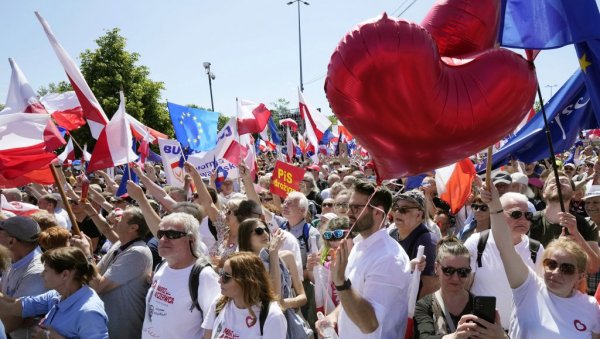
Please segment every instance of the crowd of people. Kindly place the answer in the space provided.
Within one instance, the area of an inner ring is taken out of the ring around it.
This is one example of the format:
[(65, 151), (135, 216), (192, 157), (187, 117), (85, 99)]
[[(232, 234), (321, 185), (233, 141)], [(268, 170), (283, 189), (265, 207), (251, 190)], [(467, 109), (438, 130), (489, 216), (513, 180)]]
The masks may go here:
[[(600, 164), (594, 148), (575, 147), (571, 159), (560, 162), (557, 177), (546, 162), (525, 164), (514, 161), (495, 172), (487, 183), (483, 174), (474, 178), (469, 198), (456, 214), (437, 195), (435, 173), (428, 173), (412, 188), (406, 177), (377, 183), (373, 163), (364, 157), (322, 157), (319, 166), (299, 159), (295, 165), (306, 170), (297, 190), (282, 198), (269, 190), (275, 158), (268, 153), (260, 154), (255, 173), (240, 163), (238, 179), (203, 178), (195, 167), (186, 162), (183, 188), (172, 187), (165, 182), (161, 165), (130, 165), (140, 182), (127, 181), (127, 195), (115, 196), (123, 175), (96, 171), (86, 180), (70, 167), (59, 171), (61, 184), (46, 186), (31, 184), (24, 187), (1, 189), (7, 204), (29, 203), (38, 206), (25, 215), (0, 211), (0, 338), (29, 338), (325, 338), (333, 331), (342, 338), (600, 338), (600, 250), (599, 243), (600, 203)], [(491, 317), (480, 310), (481, 297), (492, 301)], [(419, 279), (416, 301), (410, 298), (412, 276)], [(58, 186), (65, 188), (66, 201), (60, 196)]]

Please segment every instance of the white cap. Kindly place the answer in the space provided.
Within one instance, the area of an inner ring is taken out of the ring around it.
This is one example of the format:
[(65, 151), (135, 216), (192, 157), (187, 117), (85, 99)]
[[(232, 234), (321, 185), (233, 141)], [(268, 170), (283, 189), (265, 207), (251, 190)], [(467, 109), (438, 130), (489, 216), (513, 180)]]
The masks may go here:
[(600, 196), (600, 185), (591, 185), (588, 190), (587, 190), (583, 199), (585, 200), (586, 199)]

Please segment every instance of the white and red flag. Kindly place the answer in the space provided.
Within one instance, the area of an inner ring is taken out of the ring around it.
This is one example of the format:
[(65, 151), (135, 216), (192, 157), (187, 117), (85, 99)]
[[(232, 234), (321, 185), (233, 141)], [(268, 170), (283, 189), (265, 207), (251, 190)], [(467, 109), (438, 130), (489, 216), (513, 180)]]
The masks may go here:
[(238, 115), (237, 119), (238, 127), (238, 133), (241, 135), (251, 133), (261, 133), (266, 127), (271, 114), (264, 104), (260, 103), (259, 104), (245, 100), (238, 100)]
[(473, 180), (476, 174), (476, 171), (474, 166), (470, 159), (466, 158), (456, 163), (439, 169), (435, 171), (436, 184), (439, 198), (445, 201), (450, 205), (452, 214), (456, 214), (463, 206), (471, 193)]
[(55, 37), (50, 27), (44, 18), (38, 12), (34, 12), (42, 25), (51, 45), (64, 68), (68, 78), (75, 92), (83, 111), (83, 115), (87, 121), (91, 131), (92, 136), (97, 139), (103, 129), (108, 123), (109, 120), (91, 90), (84, 78), (81, 72), (73, 60)]
[(8, 202), (4, 195), (0, 195), (0, 210), (10, 212), (16, 215), (23, 216), (28, 216), (39, 211), (39, 207), (35, 205), (16, 201)]
[(16, 63), (12, 58), (9, 58), (9, 62), (12, 70), (10, 83), (7, 97), (4, 108), (0, 113), (0, 114), (21, 113), (48, 113), (44, 107), (40, 102), (37, 95), (32, 88), (24, 74)]
[(70, 131), (75, 130), (84, 125), (86, 122), (83, 116), (83, 111), (76, 94), (74, 91), (69, 91), (62, 93), (50, 93), (40, 98), (40, 101), (46, 109), (52, 116), (56, 124)]
[(72, 161), (75, 160), (75, 149), (74, 149), (72, 137), (71, 137), (67, 143), (66, 147), (65, 148), (61, 154), (57, 156), (58, 160), (63, 164), (68, 160)]
[(132, 132), (131, 131), (129, 121), (126, 117), (125, 106), (125, 99), (122, 91), (120, 94), (120, 104), (118, 110), (100, 134), (97, 142), (92, 153), (91, 159), (87, 168), (88, 172), (109, 168), (135, 161), (138, 157), (133, 150)]
[(299, 108), (301, 116), (304, 119), (307, 139), (309, 143), (313, 145), (315, 150), (319, 148), (319, 143), (323, 138), (327, 130), (331, 125), (331, 121), (324, 115), (309, 104), (304, 97), (302, 92), (298, 89), (299, 99)]

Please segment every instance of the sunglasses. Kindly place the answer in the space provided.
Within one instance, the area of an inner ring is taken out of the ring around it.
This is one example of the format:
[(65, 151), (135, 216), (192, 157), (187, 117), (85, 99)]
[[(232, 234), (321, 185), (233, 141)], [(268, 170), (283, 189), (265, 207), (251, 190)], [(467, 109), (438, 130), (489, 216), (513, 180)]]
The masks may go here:
[(322, 207), (325, 207), (330, 208), (334, 206), (334, 204), (332, 203), (324, 203), (323, 202)]
[(488, 210), (488, 206), (484, 204), (477, 204), (473, 203), (472, 205), (471, 203), (471, 207), (474, 211), (478, 211), (487, 212)]
[(339, 230), (329, 231), (324, 231), (323, 234), (323, 238), (326, 240), (330, 240), (334, 239), (335, 240), (339, 240), (343, 239), (348, 230), (337, 229)]
[(347, 203), (336, 203), (335, 206), (336, 208), (341, 209), (347, 209), (349, 208), (349, 204)]
[(447, 267), (441, 266), (441, 270), (443, 274), (449, 277), (450, 277), (455, 273), (461, 278), (467, 278), (471, 272), (473, 270), (469, 267), (459, 268), (448, 266)]
[(164, 237), (162, 236), (166, 236), (167, 239), (172, 240), (181, 238), (187, 236), (187, 234), (189, 233), (180, 231), (174, 230), (161, 230), (157, 231), (157, 239), (161, 240)]
[(516, 210), (509, 213), (509, 216), (513, 219), (518, 219), (524, 216), (526, 220), (531, 221), (533, 217), (533, 213), (528, 211), (526, 212), (524, 212)]
[(266, 233), (269, 233), (267, 229), (263, 227), (258, 227), (254, 229), (254, 233), (259, 236), (260, 236)]
[(554, 271), (557, 267), (559, 268), (559, 272), (564, 275), (571, 275), (575, 274), (576, 270), (576, 269), (575, 265), (567, 263), (562, 263), (560, 264), (556, 261), (552, 259), (548, 258), (547, 258), (543, 260), (543, 265), (546, 271)]
[(219, 272), (219, 275), (221, 280), (223, 284), (227, 284), (233, 277), (230, 273), (226, 273), (222, 268)]
[(418, 207), (402, 206), (395, 205), (391, 208), (393, 212), (397, 212), (401, 214), (405, 214), (409, 212), (410, 210), (415, 209), (419, 209)]

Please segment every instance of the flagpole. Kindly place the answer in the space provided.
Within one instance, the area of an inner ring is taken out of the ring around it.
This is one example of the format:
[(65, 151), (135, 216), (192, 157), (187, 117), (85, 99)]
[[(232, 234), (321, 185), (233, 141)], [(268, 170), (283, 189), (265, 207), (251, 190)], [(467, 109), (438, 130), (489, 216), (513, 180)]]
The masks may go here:
[(74, 214), (69, 203), (65, 192), (60, 180), (59, 181), (59, 176), (54, 164), (49, 164), (56, 185), (58, 188), (65, 210), (66, 210), (72, 225), (71, 231), (75, 235), (80, 235), (80, 231)]
[(492, 163), (492, 159), (493, 147), (489, 146), (487, 150), (487, 155), (486, 174), (486, 188), (489, 192), (491, 189), (491, 179)]
[[(237, 96), (236, 98), (236, 125), (235, 123), (236, 128), (236, 132), (240, 149), (239, 154), (240, 164), (243, 162), (242, 155), (241, 146), (242, 148), (241, 141), (241, 137), (239, 133), (239, 125), (238, 127), (239, 121), (239, 100)], [(238, 166), (238, 184), (240, 188), (240, 192), (241, 191), (242, 183), (241, 177), (239, 169), (240, 166)]]
[(76, 140), (72, 134), (68, 131), (65, 132), (70, 136), (71, 139), (74, 143), (79, 149), (82, 153), (83, 155), (83, 149), (80, 145)]

